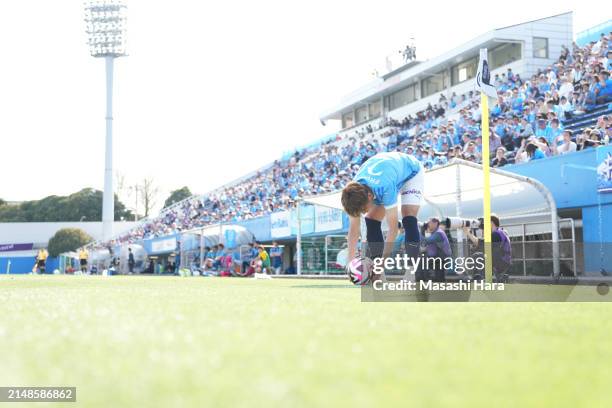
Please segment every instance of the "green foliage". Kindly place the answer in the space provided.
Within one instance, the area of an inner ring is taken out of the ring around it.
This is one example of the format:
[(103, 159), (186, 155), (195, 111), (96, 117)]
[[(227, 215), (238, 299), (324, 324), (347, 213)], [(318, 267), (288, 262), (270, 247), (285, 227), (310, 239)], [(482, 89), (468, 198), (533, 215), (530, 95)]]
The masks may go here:
[(57, 231), (49, 241), (48, 246), (48, 251), (50, 256), (55, 257), (64, 252), (73, 251), (82, 246), (92, 241), (92, 237), (82, 230), (77, 228), (64, 228)]
[[(18, 205), (8, 205), (0, 206), (0, 222), (53, 222), (84, 221), (88, 222), (101, 221), (102, 205), (102, 199), (103, 195), (101, 191), (88, 188), (86, 188), (68, 196), (51, 196), (38, 200), (24, 202)], [(117, 196), (115, 196), (115, 220), (128, 219), (132, 218), (131, 212), (125, 208), (125, 205), (118, 200)]]
[(178, 189), (171, 192), (169, 197), (165, 200), (164, 207), (165, 208), (170, 206), (175, 203), (183, 200), (184, 199), (191, 197), (193, 195), (189, 189), (189, 188), (185, 186), (179, 189)]

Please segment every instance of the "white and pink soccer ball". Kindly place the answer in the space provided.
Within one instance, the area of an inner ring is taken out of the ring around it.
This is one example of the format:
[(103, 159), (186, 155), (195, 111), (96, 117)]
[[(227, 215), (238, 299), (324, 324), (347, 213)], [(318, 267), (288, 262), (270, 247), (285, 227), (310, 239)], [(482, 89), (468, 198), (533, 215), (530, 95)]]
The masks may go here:
[(373, 263), (371, 259), (364, 257), (365, 258), (358, 257), (349, 262), (346, 267), (348, 275), (350, 280), (353, 284), (362, 286), (368, 284), (372, 278)]

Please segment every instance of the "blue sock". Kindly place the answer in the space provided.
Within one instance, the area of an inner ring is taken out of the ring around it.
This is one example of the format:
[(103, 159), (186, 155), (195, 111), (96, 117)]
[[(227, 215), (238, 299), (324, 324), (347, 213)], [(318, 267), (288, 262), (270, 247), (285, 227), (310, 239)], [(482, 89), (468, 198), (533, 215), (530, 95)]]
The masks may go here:
[(365, 217), (366, 229), (366, 237), (368, 245), (368, 257), (372, 259), (378, 258), (382, 256), (383, 251), (384, 247), (384, 239), (382, 231), (382, 223), (379, 221)]
[(404, 228), (405, 232), (406, 253), (410, 257), (416, 259), (419, 254), (420, 233), (419, 231), (417, 218), (413, 216), (405, 216), (402, 220), (402, 224)]

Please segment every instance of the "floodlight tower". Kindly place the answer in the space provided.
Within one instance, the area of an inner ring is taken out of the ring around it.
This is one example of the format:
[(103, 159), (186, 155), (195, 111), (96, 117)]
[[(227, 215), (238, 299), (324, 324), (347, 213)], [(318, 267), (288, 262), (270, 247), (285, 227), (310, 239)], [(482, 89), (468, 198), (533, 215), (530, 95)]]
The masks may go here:
[(93, 0), (85, 3), (85, 12), (86, 32), (88, 36), (88, 43), (91, 56), (105, 59), (106, 79), (106, 118), (105, 167), (102, 216), (103, 226), (103, 240), (111, 240), (113, 233), (114, 211), (113, 168), (112, 109), (113, 73), (114, 59), (126, 55), (125, 47), (126, 41), (126, 18), (127, 6), (123, 0)]

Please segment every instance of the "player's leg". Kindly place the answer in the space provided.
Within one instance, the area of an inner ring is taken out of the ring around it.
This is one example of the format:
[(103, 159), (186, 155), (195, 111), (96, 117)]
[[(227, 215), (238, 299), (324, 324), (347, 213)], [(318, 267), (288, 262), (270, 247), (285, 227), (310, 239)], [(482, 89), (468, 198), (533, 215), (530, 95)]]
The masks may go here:
[(418, 257), (418, 251), (420, 239), (420, 234), (417, 217), (420, 206), (418, 205), (407, 205), (401, 205), (402, 223), (405, 233), (406, 252), (410, 256)]
[(418, 257), (419, 251), (420, 233), (417, 218), (422, 199), (424, 187), (424, 171), (422, 168), (412, 179), (408, 180), (400, 190), (402, 223), (405, 233), (405, 242), (407, 255), (414, 258)]
[(382, 230), (382, 220), (384, 219), (386, 212), (384, 206), (376, 206), (365, 215), (366, 234), (366, 238), (368, 246), (368, 252), (367, 256), (372, 259), (378, 258), (382, 256), (384, 247), (384, 238)]

